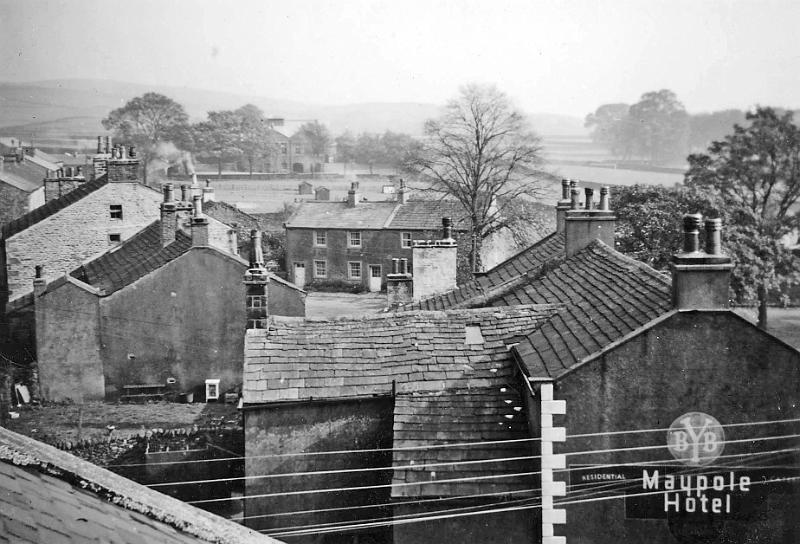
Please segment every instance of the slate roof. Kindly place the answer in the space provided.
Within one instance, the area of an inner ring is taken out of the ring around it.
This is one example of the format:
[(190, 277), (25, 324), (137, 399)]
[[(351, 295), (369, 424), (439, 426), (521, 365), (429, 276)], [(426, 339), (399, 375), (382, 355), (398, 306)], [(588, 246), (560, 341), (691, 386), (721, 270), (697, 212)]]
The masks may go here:
[(594, 241), (587, 247), (536, 277), (528, 278), (495, 295), (487, 304), (498, 307), (520, 304), (562, 304), (562, 308), (545, 323), (528, 334), (515, 350), (531, 376), (556, 378), (589, 355), (598, 351), (672, 309), (670, 278), (644, 264), (617, 252), (600, 241)]
[[(407, 312), (351, 319), (321, 320), (270, 316), (269, 329), (246, 331), (243, 401), (247, 404), (391, 394), (395, 390), (394, 448), (404, 448), (528, 438), (524, 413), (513, 408), (521, 405), (518, 391), (508, 385), (514, 382), (515, 365), (507, 345), (521, 340), (529, 331), (547, 320), (554, 310), (552, 306), (526, 305), (512, 307), (436, 312)], [(393, 496), (458, 495), (479, 489), (505, 492), (531, 487), (531, 481), (523, 477), (501, 477), (525, 471), (516, 461), (467, 465), (445, 465), (433, 469), (401, 468), (394, 470), (395, 483), (426, 481), (430, 484), (393, 487)], [(528, 456), (529, 442), (507, 444), (407, 450), (395, 453), (394, 466), (445, 461)], [(479, 324), (484, 341), (480, 344), (466, 344), (466, 325)], [(437, 482), (466, 476), (502, 476), (497, 478), (468, 482)]]
[(103, 187), (109, 183), (106, 175), (101, 178), (83, 183), (77, 188), (64, 195), (45, 204), (6, 224), (2, 228), (2, 238), (7, 239), (44, 219), (53, 215), (63, 209)]
[(236, 228), (261, 229), (258, 219), (254, 216), (247, 213), (241, 210), (237, 207), (224, 201), (209, 201), (203, 203), (203, 212), (208, 215), (232, 227), (234, 226), (230, 219), (235, 218)]
[(26, 161), (18, 162), (14, 160), (4, 161), (2, 169), (0, 172), (0, 179), (9, 183), (20, 189), (31, 192), (44, 185), (44, 176), (40, 168)]
[(454, 290), (425, 299), (404, 307), (409, 310), (441, 310), (453, 308), (465, 308), (482, 306), (488, 298), (497, 290), (506, 287), (512, 282), (519, 281), (522, 276), (536, 272), (546, 263), (561, 259), (565, 253), (565, 238), (563, 233), (555, 232), (506, 260), (480, 276), (459, 286)]
[(359, 202), (356, 206), (351, 208), (343, 201), (303, 201), (286, 223), (286, 228), (308, 228), (331, 229), (341, 228), (358, 229), (383, 229), (397, 206), (396, 202), (391, 201), (369, 202)]
[(161, 221), (157, 220), (152, 223), (115, 248), (73, 270), (70, 275), (75, 278), (103, 291), (106, 296), (111, 294), (184, 254), (191, 248), (191, 237), (180, 230), (176, 230), (176, 241), (163, 248), (161, 241)]
[(430, 230), (440, 231), (442, 217), (452, 217), (455, 230), (465, 230), (466, 226), (463, 217), (463, 210), (458, 202), (451, 200), (410, 200), (404, 204), (393, 201), (363, 201), (351, 208), (343, 201), (303, 201), (286, 224), (286, 228), (355, 229)]
[(418, 200), (412, 199), (399, 206), (396, 212), (386, 228), (400, 230), (441, 230), (443, 217), (452, 218), (454, 230), (468, 230), (468, 224), (463, 207), (457, 200)]
[(0, 541), (24, 544), (29, 543), (81, 542), (134, 543), (260, 543), (279, 542), (240, 525), (157, 492), (50, 446), (5, 429), (0, 428), (0, 533)]

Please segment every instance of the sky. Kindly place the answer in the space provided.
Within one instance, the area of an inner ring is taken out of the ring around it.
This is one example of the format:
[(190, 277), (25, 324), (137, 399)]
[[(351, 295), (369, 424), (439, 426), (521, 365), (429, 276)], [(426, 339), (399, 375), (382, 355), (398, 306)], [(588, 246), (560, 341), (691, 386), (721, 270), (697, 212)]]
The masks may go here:
[(0, 0), (0, 81), (13, 82), (85, 78), (199, 88), (321, 104), (344, 104), (366, 102), (412, 102), (443, 103), (457, 94), (459, 86), (469, 82), (494, 83), (528, 112), (585, 115), (602, 104), (616, 102), (635, 103), (644, 92), (666, 88), (673, 90), (691, 113), (736, 107), (749, 108), (757, 104), (800, 108), (800, 3), (796, 0), (521, 0), (333, 0), (329, 1), (213, 0)]

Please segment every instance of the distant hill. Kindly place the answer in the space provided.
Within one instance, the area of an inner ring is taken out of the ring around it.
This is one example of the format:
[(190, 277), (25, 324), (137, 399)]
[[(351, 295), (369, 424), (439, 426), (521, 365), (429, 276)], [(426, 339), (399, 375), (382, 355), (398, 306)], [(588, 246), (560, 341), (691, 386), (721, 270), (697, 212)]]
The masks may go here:
[[(392, 131), (420, 135), (425, 120), (439, 114), (440, 106), (428, 103), (366, 103), (342, 105), (314, 104), (182, 87), (157, 86), (102, 80), (75, 79), (71, 80), (53, 80), (24, 83), (0, 83), (0, 135), (17, 136), (26, 141), (32, 137), (37, 144), (55, 145), (61, 141), (90, 139), (105, 133), (100, 122), (109, 112), (136, 96), (149, 92), (161, 93), (181, 103), (193, 120), (203, 119), (209, 110), (233, 109), (248, 103), (256, 104), (269, 116), (296, 120), (317, 119), (328, 126), (335, 135), (349, 129), (352, 133)], [(531, 114), (533, 128), (541, 135), (586, 135), (582, 120), (574, 117), (546, 114)]]

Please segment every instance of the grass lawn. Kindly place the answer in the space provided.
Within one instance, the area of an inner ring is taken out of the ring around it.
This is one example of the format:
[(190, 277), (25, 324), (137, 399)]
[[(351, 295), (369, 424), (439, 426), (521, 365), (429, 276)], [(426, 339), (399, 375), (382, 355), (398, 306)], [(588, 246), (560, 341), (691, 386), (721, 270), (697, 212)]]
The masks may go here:
[(134, 435), (144, 430), (159, 429), (175, 429), (196, 426), (206, 426), (214, 423), (237, 422), (239, 417), (235, 404), (211, 403), (180, 404), (164, 402), (137, 404), (113, 404), (98, 402), (90, 402), (82, 405), (70, 404), (51, 404), (40, 406), (23, 406), (15, 410), (21, 415), (18, 419), (10, 419), (7, 426), (10, 430), (53, 444), (62, 441), (73, 441), (90, 438), (94, 439), (107, 436), (109, 432), (106, 426), (115, 425), (114, 436), (119, 437)]

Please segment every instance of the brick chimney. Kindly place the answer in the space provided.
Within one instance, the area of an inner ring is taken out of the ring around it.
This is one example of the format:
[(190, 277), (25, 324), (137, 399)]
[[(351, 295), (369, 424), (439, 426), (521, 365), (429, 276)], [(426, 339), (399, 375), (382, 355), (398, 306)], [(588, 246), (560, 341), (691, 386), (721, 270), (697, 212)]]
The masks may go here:
[(163, 248), (175, 241), (177, 226), (177, 205), (174, 199), (173, 187), (173, 183), (166, 183), (163, 187), (163, 201), (160, 206), (161, 241)]
[(438, 240), (415, 240), (412, 245), (413, 279), (413, 300), (419, 300), (454, 289), (456, 285), (457, 257), (457, 243), (452, 237), (452, 222), (450, 218), (442, 218), (442, 238)]
[(683, 217), (683, 246), (682, 251), (673, 256), (671, 268), (673, 283), (673, 304), (676, 309), (723, 309), (729, 307), (729, 287), (731, 271), (733, 267), (730, 257), (723, 252), (721, 245), (721, 219), (705, 219), (706, 250), (701, 249), (699, 232), (703, 220), (701, 214), (688, 214)]
[(45, 203), (63, 196), (82, 185), (86, 181), (81, 165), (74, 167), (66, 167), (59, 169), (54, 172), (48, 171), (44, 181)]
[(211, 185), (211, 181), (207, 178), (205, 181), (205, 187), (202, 188), (202, 199), (204, 203), (214, 201), (215, 199), (215, 193), (214, 189)]
[(107, 173), (108, 160), (110, 159), (111, 147), (111, 138), (106, 136), (97, 136), (97, 154), (92, 158), (93, 166), (92, 179), (97, 179), (103, 176)]
[(120, 145), (115, 145), (111, 150), (111, 155), (107, 162), (107, 173), (109, 182), (130, 182), (139, 180), (139, 160), (134, 146), (127, 147)]
[(410, 197), (410, 192), (407, 187), (404, 179), (400, 178), (400, 186), (397, 195), (397, 199), (398, 203), (405, 204), (407, 203)]
[(268, 290), (269, 276), (265, 267), (261, 243), (261, 232), (257, 230), (251, 230), (250, 265), (244, 276), (244, 280), (246, 296), (246, 329), (262, 329), (267, 328), (269, 295)]
[(593, 198), (593, 189), (585, 188), (585, 200), (583, 208), (580, 207), (580, 190), (575, 186), (571, 191), (570, 208), (566, 213), (565, 222), (566, 256), (570, 257), (596, 240), (600, 240), (609, 246), (613, 248), (614, 244), (616, 221), (616, 214), (610, 210), (609, 199), (609, 187), (602, 187), (600, 191), (600, 202), (597, 206)]
[(562, 179), (562, 195), (556, 206), (557, 232), (565, 232), (565, 224), (566, 214), (571, 206), (570, 194), (571, 188), (575, 188), (576, 184), (574, 180), (570, 181), (569, 179)]
[(347, 202), (347, 207), (352, 208), (356, 207), (358, 204), (359, 199), (360, 201), (360, 196), (357, 191), (358, 189), (358, 182), (352, 182), (350, 190), (348, 191)]
[(192, 247), (207, 246), (209, 245), (209, 222), (207, 217), (203, 214), (202, 205), (202, 195), (194, 195), (193, 200), (194, 208), (191, 220), (191, 229)]

